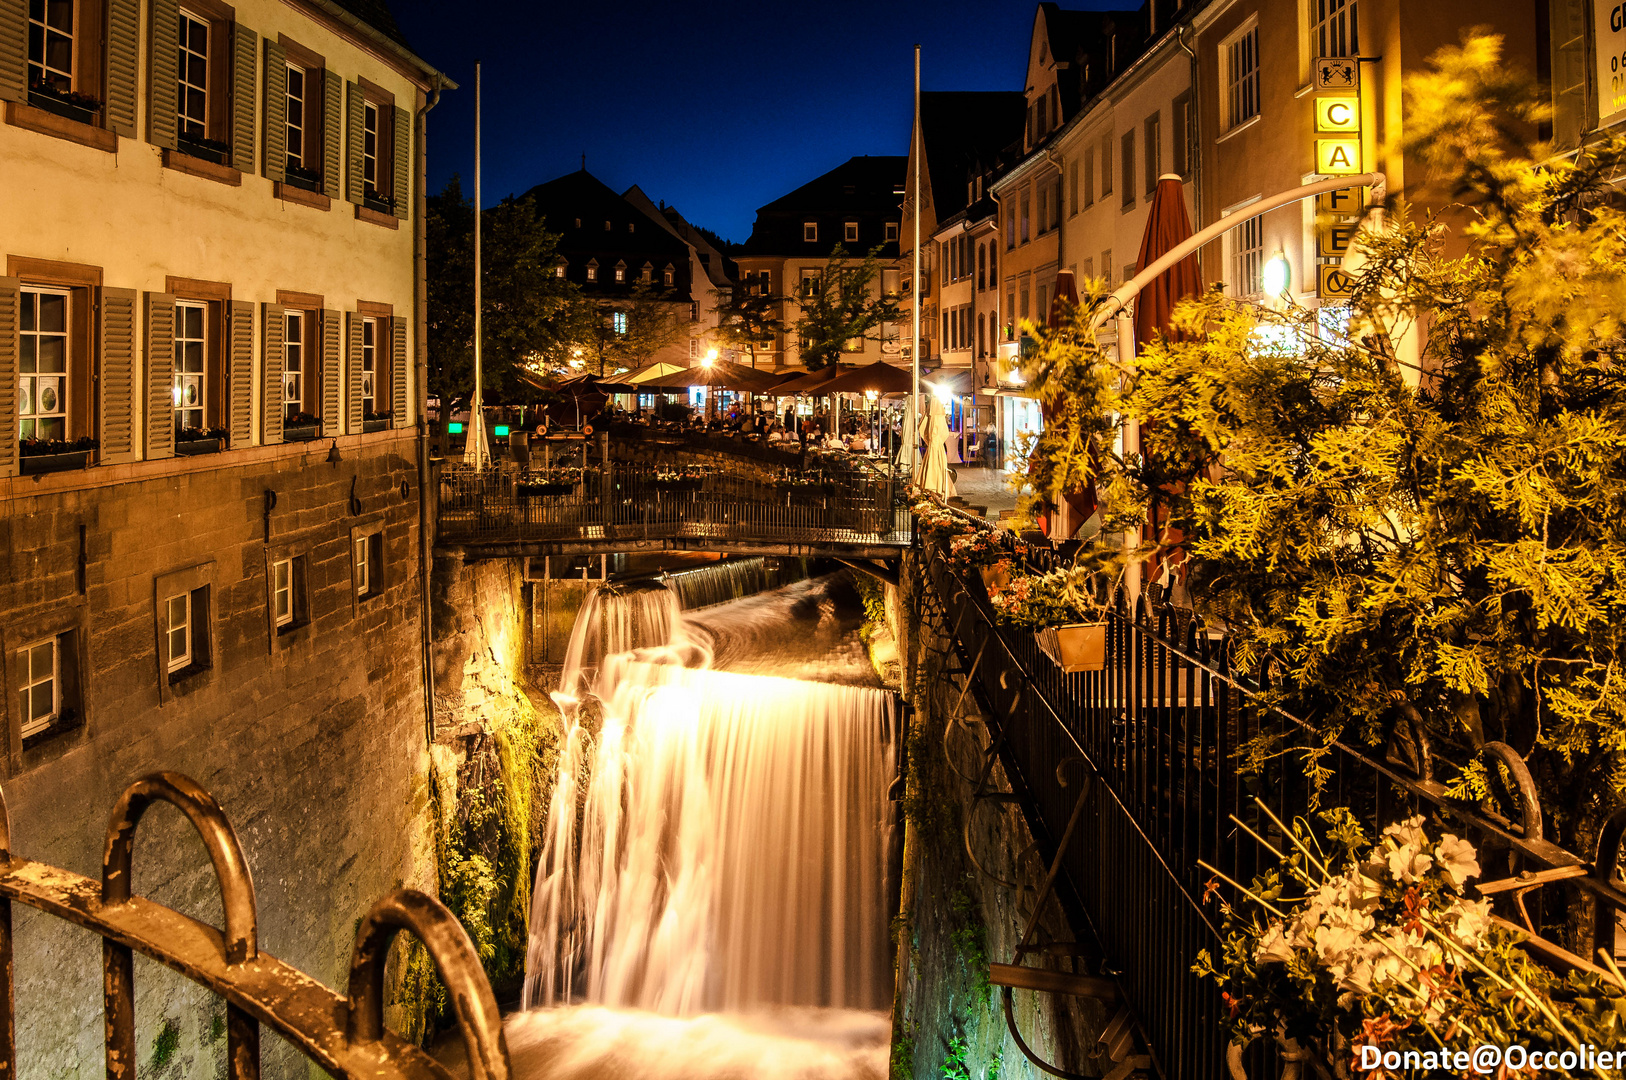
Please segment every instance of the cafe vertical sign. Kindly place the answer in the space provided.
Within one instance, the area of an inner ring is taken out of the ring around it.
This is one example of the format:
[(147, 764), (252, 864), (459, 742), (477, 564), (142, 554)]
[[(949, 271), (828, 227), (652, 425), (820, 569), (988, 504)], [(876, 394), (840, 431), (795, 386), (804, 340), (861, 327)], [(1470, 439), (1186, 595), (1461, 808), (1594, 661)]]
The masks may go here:
[[(1330, 176), (1356, 174), (1362, 170), (1360, 87), (1359, 61), (1355, 58), (1319, 58), (1314, 65), (1315, 172)], [(1341, 265), (1356, 231), (1364, 194), (1360, 187), (1352, 187), (1325, 193), (1317, 199), (1318, 223), (1316, 245), (1317, 295), (1324, 300), (1344, 300), (1352, 294), (1352, 283)]]
[(1594, 0), (1594, 45), (1596, 61), (1596, 91), (1598, 99), (1598, 127), (1608, 126), (1626, 116), (1626, 4), (1605, 0)]

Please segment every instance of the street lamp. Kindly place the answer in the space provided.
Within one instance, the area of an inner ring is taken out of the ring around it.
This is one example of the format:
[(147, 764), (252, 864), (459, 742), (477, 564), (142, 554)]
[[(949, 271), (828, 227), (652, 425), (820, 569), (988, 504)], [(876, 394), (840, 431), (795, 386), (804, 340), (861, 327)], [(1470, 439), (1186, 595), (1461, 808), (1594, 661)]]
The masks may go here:
[(1291, 283), (1291, 267), (1283, 251), (1279, 249), (1263, 268), (1262, 283), (1266, 296), (1279, 297), (1287, 292)]

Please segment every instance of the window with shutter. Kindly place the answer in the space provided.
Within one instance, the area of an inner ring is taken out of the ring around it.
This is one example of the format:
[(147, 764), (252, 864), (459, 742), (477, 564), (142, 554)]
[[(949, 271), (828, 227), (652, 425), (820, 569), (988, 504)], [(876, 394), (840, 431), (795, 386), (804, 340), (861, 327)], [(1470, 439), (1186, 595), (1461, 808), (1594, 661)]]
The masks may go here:
[[(286, 180), (286, 166), (291, 153), (288, 145), (291, 84), (292, 73), (288, 65), (286, 48), (278, 42), (266, 37), (263, 48), (265, 72), (262, 113), (263, 123), (262, 174), (276, 183)], [(304, 89), (301, 85), (301, 101), (304, 96)]]
[(319, 362), (322, 399), (320, 413), (323, 437), (334, 437), (343, 432), (340, 383), (342, 366), (340, 360), (340, 336), (341, 328), (340, 311), (325, 308), (321, 313), (321, 345)]
[(364, 350), (365, 345), (364, 318), (357, 312), (345, 312), (347, 334), (346, 361), (347, 384), (346, 391), (346, 430), (350, 433), (359, 433), (362, 429), (363, 414)]
[(388, 358), (393, 426), (398, 429), (408, 426), (407, 372), (409, 367), (407, 353), (407, 320), (403, 317), (395, 317), (390, 320), (391, 328), (391, 339)]
[(268, 445), (282, 442), (283, 433), (283, 388), (286, 314), (281, 305), (264, 302), (261, 306), (262, 340), (261, 364), (262, 370), (261, 401), (261, 443)]
[(143, 323), (145, 332), (144, 352), (146, 382), (145, 419), (145, 456), (149, 459), (173, 457), (174, 431), (173, 380), (174, 358), (175, 298), (172, 294), (147, 292), (144, 297)]
[(136, 90), (139, 25), (139, 0), (108, 0), (107, 39), (107, 87), (106, 116), (108, 126), (119, 135), (133, 138), (136, 134)]
[(175, 0), (152, 0), (149, 28), (149, 53), (146, 82), (148, 95), (148, 140), (155, 145), (170, 149), (176, 148), (178, 83), (174, 77), (177, 63), (179, 7)]
[(129, 289), (103, 288), (101, 299), (98, 459), (103, 465), (135, 460), (137, 450), (135, 421), (136, 349), (135, 345), (137, 292)]
[(27, 101), (28, 49), (28, 0), (0, 0), (0, 100)]
[(20, 284), (16, 278), (0, 278), (0, 476), (16, 476), (18, 469), (18, 366), (17, 345), (19, 337)]
[(343, 135), (341, 126), (345, 88), (344, 80), (330, 70), (323, 69), (322, 76), (321, 113), (322, 119), (322, 193), (331, 199), (341, 198), (341, 148)]
[(411, 184), (410, 177), (410, 152), (412, 136), (412, 119), (408, 110), (395, 105), (391, 130), (394, 164), (391, 191), (394, 202), (394, 216), (403, 220), (409, 217)]
[(258, 48), (258, 35), (240, 24), (232, 25), (231, 161), (232, 166), (240, 171), (252, 173), (254, 166), (256, 63)]
[(253, 334), (253, 304), (243, 301), (233, 301), (230, 305), (229, 333), (230, 341), (229, 386), (230, 408), (229, 415), (230, 445), (234, 448), (246, 447), (252, 444)]
[(345, 126), (346, 143), (345, 152), (346, 186), (345, 199), (354, 204), (361, 205), (365, 197), (365, 190), (363, 145), (366, 104), (363, 92), (359, 84), (350, 81), (345, 88), (346, 121)]

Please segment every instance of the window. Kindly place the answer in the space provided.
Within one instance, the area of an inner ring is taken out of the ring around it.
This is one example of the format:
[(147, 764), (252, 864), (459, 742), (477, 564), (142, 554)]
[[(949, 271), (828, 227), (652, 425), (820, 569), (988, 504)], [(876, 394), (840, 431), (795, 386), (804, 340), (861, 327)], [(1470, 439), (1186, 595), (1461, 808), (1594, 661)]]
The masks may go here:
[(1078, 161), (1075, 159), (1069, 163), (1068, 176), (1069, 198), (1069, 215), (1077, 214), (1079, 207)]
[(68, 433), (70, 294), (68, 290), (23, 288), (20, 294), (19, 346), (19, 411), (21, 439), (67, 439)]
[(625, 281), (625, 267), (622, 265), (617, 265), (614, 269), (614, 280), (619, 283)]
[(375, 317), (364, 317), (362, 321), (361, 380), (361, 396), (364, 419), (376, 416), (377, 360), (378, 321)]
[(1020, 212), (1019, 235), (1020, 242), (1024, 244), (1030, 240), (1030, 213), (1031, 209), (1030, 192), (1025, 186), (1020, 195)]
[(75, 0), (32, 0), (28, 7), (28, 80), (31, 87), (37, 85), (63, 94), (74, 91)]
[(604, 220), (604, 231), (612, 231), (612, 223), (608, 220)]
[(1015, 248), (1017, 242), (1016, 237), (1017, 233), (1016, 222), (1016, 203), (1007, 201), (1006, 206), (1006, 223), (1005, 227), (1006, 245), (1008, 250)]
[(269, 568), (268, 573), (269, 608), (273, 648), (278, 640), (309, 624), (307, 556), (282, 550), (268, 553)]
[(818, 238), (818, 230), (817, 223), (813, 221), (807, 221), (803, 223), (803, 236), (804, 242), (816, 242)]
[(653, 279), (653, 270), (652, 266), (646, 263), (640, 270), (640, 281), (643, 283), (651, 283)]
[(1037, 235), (1042, 235), (1049, 230), (1050, 219), (1050, 203), (1049, 199), (1050, 193), (1047, 185), (1041, 183), (1038, 188), (1038, 208)]
[(1109, 249), (1102, 252), (1101, 259), (1101, 278), (1110, 285), (1113, 280), (1113, 274), (1112, 251)]
[(208, 586), (169, 595), (165, 600), (164, 613), (166, 637), (165, 669), (172, 684), (185, 676), (208, 666), (207, 611)]
[(848, 243), (854, 243), (858, 242), (859, 236), (859, 223), (856, 221), (846, 221), (844, 227), (844, 241)]
[(626, 311), (617, 310), (612, 313), (612, 325), (614, 333), (618, 335), (625, 335), (628, 331), (628, 316)]
[(177, 98), (177, 136), (190, 139), (202, 139), (208, 137), (209, 71), (209, 21), (183, 9), (179, 13), (179, 82)]
[(586, 268), (586, 280), (589, 282), (597, 282), (597, 266), (591, 263)]
[(635, 232), (635, 222), (628, 221), (628, 233), (631, 234)]
[(371, 101), (365, 101), (363, 107), (363, 132), (362, 149), (364, 194), (375, 196), (379, 193), (378, 173), (379, 139), (379, 111), (377, 105)]
[(899, 240), (900, 226), (899, 222), (890, 221), (885, 223), (885, 241), (892, 242)]
[(294, 619), (294, 599), (293, 558), (276, 561), (273, 565), (272, 584), (273, 599), (272, 604), (273, 620), (276, 628), (291, 627)]
[(1121, 138), (1121, 155), (1120, 159), (1121, 177), (1121, 205), (1126, 208), (1135, 205), (1136, 198), (1134, 190), (1135, 166), (1135, 134), (1132, 130), (1125, 133)]
[(900, 287), (900, 271), (896, 269), (883, 269), (881, 273), (881, 287), (883, 295), (890, 296), (898, 296)]
[(1019, 291), (1018, 295), (1019, 299), (1017, 311), (1019, 320), (1027, 320), (1029, 317), (1029, 302), (1030, 296), (1029, 289), (1024, 285)]
[(61, 656), (58, 639), (54, 637), (23, 647), (18, 655), (18, 682), (21, 700), (22, 737), (26, 738), (48, 729), (63, 711)]
[(1144, 191), (1147, 196), (1152, 195), (1156, 188), (1161, 172), (1161, 147), (1160, 114), (1154, 113), (1144, 121), (1143, 131), (1145, 160), (1145, 170)]
[(1310, 38), (1313, 58), (1332, 57), (1350, 57), (1359, 55), (1357, 12), (1357, 0), (1309, 0)]
[[(1258, 29), (1256, 24), (1251, 24), (1225, 40), (1220, 47), (1224, 92), (1222, 99), (1223, 114), (1227, 131), (1259, 115)], [(1312, 0), (1316, 3), (1324, 3), (1328, 0)]]
[(675, 273), (673, 266), (666, 266), (663, 270), (663, 285), (670, 286), (674, 285)]
[(1100, 194), (1104, 198), (1112, 193), (1113, 173), (1113, 137), (1110, 132), (1102, 136), (1100, 149), (1101, 163), (1101, 189)]
[(205, 419), (206, 397), (206, 360), (207, 346), (206, 333), (208, 305), (200, 302), (185, 301), (176, 304), (173, 382), (173, 404), (176, 429), (202, 429), (208, 426)]
[(980, 312), (977, 316), (976, 343), (977, 357), (986, 357), (987, 353), (986, 349), (985, 322), (986, 316)]
[(310, 411), (305, 408), (308, 370), (306, 365), (307, 357), (306, 333), (308, 317), (304, 311), (290, 310), (285, 313), (284, 403), (285, 409), (285, 422), (292, 422), (301, 415)]
[(1172, 138), (1172, 172), (1183, 177), (1190, 175), (1190, 140), (1192, 132), (1191, 119), (1191, 96), (1189, 90), (1177, 96), (1171, 106)]
[(564, 263), (560, 263), (555, 266), (555, 277), (561, 279), (565, 277), (566, 267)]
[(803, 268), (801, 272), (800, 285), (800, 295), (805, 298), (814, 296), (818, 291), (820, 272), (817, 268)]
[(1094, 204), (1095, 198), (1095, 150), (1093, 146), (1086, 149), (1084, 153), (1084, 204), (1086, 208)]
[(1233, 264), (1233, 296), (1255, 296), (1263, 291), (1262, 276), (1264, 239), (1261, 215), (1255, 215), (1240, 224), (1234, 233)]
[(1005, 334), (1006, 340), (1012, 340), (1014, 336), (1014, 313), (1016, 309), (1016, 295), (1014, 289), (1007, 291), (1005, 307)]
[(382, 523), (366, 529), (359, 529), (352, 532), (351, 543), (352, 580), (355, 597), (360, 600), (378, 596), (383, 590), (383, 542)]
[(289, 63), (287, 67), (286, 142), (287, 166), (293, 168), (303, 168), (305, 163), (305, 121), (306, 69)]
[(977, 259), (977, 291), (984, 291), (987, 286), (987, 244), (979, 244)]

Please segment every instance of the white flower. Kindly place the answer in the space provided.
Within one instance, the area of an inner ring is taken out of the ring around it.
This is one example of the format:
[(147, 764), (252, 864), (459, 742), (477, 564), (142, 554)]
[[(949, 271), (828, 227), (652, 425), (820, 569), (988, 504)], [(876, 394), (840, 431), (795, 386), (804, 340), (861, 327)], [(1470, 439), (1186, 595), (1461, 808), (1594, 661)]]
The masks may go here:
[(1370, 994), (1376, 971), (1373, 960), (1363, 958), (1352, 964), (1339, 980), (1337, 984), (1340, 989), (1351, 991), (1361, 995)]
[(1482, 871), (1476, 857), (1476, 850), (1472, 844), (1451, 834), (1445, 834), (1434, 851), (1435, 857), (1459, 892), (1469, 878), (1479, 876)]
[(1395, 880), (1403, 884), (1409, 884), (1428, 872), (1433, 864), (1433, 857), (1414, 844), (1407, 843), (1389, 852), (1387, 859), (1389, 871)]
[(1292, 958), (1294, 948), (1284, 935), (1282, 925), (1274, 922), (1256, 947), (1255, 960), (1258, 964), (1283, 963)]
[(1386, 837), (1394, 837), (1397, 844), (1401, 846), (1409, 845), (1419, 847), (1425, 846), (1428, 840), (1421, 827), (1424, 819), (1422, 815), (1416, 815), (1401, 822), (1393, 823), (1383, 829), (1382, 835)]
[(1457, 900), (1445, 912), (1445, 923), (1450, 935), (1466, 948), (1475, 948), (1491, 924), (1490, 901), (1486, 900), (1475, 901)]
[(1360, 933), (1350, 926), (1328, 923), (1318, 928), (1313, 935), (1318, 957), (1324, 966), (1341, 968), (1344, 964), (1345, 956), (1360, 944)]

